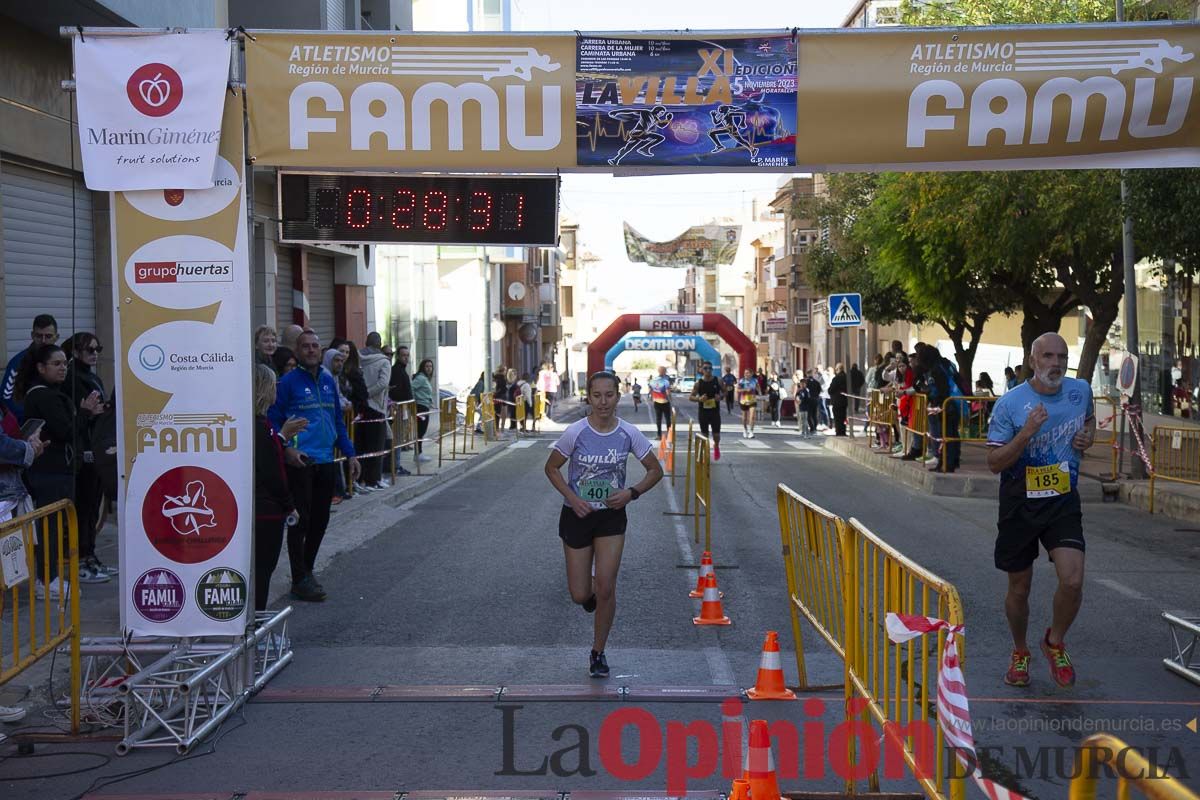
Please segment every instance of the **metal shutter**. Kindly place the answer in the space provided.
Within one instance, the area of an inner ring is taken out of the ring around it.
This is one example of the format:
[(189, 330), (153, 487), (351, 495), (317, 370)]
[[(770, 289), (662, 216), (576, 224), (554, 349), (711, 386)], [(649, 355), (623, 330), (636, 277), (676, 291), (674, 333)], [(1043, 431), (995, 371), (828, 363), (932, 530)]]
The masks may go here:
[(346, 29), (345, 18), (345, 0), (325, 0), (326, 26), (326, 30), (336, 31)]
[(309, 282), (308, 295), (310, 325), (317, 333), (323, 345), (331, 341), (335, 337), (334, 270), (334, 262), (332, 257), (308, 253)]
[(293, 323), (293, 305), (294, 297), (292, 263), (291, 259), (292, 250), (280, 248), (277, 253), (276, 298), (277, 316), (276, 328), (281, 334), (285, 328)]
[[(76, 331), (96, 332), (95, 295), (95, 275), (91, 194), (80, 180), (61, 174), (26, 167), (7, 161), (0, 165), (0, 245), (3, 249), (5, 301), (6, 360), (28, 345), (32, 318), (39, 313), (50, 313), (57, 319), (61, 343)], [(74, 227), (72, 223), (72, 193), (74, 197)], [(102, 340), (108, 332), (99, 332)], [(74, 237), (74, 260), (71, 252)]]

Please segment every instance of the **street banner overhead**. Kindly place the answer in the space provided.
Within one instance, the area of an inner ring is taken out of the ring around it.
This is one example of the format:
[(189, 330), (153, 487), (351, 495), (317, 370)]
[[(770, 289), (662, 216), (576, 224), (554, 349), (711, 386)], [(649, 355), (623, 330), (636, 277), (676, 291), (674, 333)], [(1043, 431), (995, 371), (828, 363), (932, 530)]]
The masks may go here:
[(115, 194), (112, 201), (114, 292), (118, 300), (117, 363), (119, 498), (123, 630), (139, 635), (166, 636), (241, 635), (248, 619), (253, 511), (253, 431), (250, 284), (244, 179), (242, 96), (227, 95), (215, 187), (203, 190), (153, 190)]
[(639, 233), (627, 223), (623, 223), (627, 256), (632, 263), (644, 263), (652, 267), (684, 268), (689, 267), (710, 267), (733, 263), (740, 239), (741, 225), (708, 225), (691, 227), (678, 237), (664, 242), (651, 241)]
[(551, 169), (574, 164), (574, 36), (428, 35), (358, 35), (255, 32), (245, 43), (250, 154), (259, 165), (314, 167), (514, 169)]
[(792, 167), (795, 155), (797, 41), (792, 35), (735, 39), (704, 39), (580, 37), (576, 64), (577, 164), (583, 166)]
[(89, 189), (100, 191), (183, 189), (205, 189), (213, 187), (224, 100), (228, 82), (232, 44), (224, 31), (203, 31), (192, 33), (121, 36), (88, 35), (74, 37), (74, 62), (79, 120), (79, 134), (85, 183)]
[(876, 30), (862, 36), (847, 32), (801, 36), (797, 162), (816, 171), (934, 170), (1200, 166), (1200, 104), (1196, 96), (1200, 65), (1200, 26), (1185, 24)]

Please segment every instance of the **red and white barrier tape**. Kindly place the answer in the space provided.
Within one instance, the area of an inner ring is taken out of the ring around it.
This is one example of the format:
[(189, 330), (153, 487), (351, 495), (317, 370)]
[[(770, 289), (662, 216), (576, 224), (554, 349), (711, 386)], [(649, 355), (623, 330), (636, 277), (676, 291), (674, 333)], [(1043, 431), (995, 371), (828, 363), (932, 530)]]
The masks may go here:
[(990, 800), (1028, 800), (1022, 796), (983, 776), (979, 769), (974, 743), (965, 678), (961, 668), (956, 645), (957, 635), (963, 635), (964, 626), (950, 624), (942, 620), (924, 616), (899, 614), (889, 612), (886, 617), (886, 628), (890, 641), (900, 643), (940, 630), (946, 630), (948, 634), (939, 670), (937, 684), (937, 717), (947, 743), (954, 748), (955, 756)]
[(1140, 406), (1124, 403), (1122, 407), (1130, 424), (1130, 429), (1136, 445), (1136, 453), (1144, 464), (1149, 474), (1154, 474), (1152, 461), (1146, 452), (1145, 443), (1145, 432), (1142, 423)]

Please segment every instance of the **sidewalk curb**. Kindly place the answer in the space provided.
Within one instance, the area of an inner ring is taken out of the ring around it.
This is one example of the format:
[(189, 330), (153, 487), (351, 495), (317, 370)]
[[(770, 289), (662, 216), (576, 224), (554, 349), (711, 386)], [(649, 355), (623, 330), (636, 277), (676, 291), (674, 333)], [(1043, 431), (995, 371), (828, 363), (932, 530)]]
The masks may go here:
[[(1155, 487), (1154, 500), (1155, 509), (1153, 515), (1195, 523), (1200, 517), (1200, 498), (1167, 490), (1160, 484)], [(1119, 498), (1122, 503), (1149, 514), (1150, 489), (1148, 481), (1140, 481), (1120, 480), (1119, 485)]]
[[(926, 467), (914, 468), (910, 464), (873, 451), (854, 442), (859, 440), (846, 437), (826, 437), (825, 447), (871, 470), (888, 476), (905, 485), (929, 495), (936, 496), (997, 499), (999, 480), (998, 476), (967, 473), (944, 474), (930, 471)], [(1100, 502), (1103, 498), (1102, 484), (1096, 480), (1081, 480), (1078, 486), (1083, 502)]]

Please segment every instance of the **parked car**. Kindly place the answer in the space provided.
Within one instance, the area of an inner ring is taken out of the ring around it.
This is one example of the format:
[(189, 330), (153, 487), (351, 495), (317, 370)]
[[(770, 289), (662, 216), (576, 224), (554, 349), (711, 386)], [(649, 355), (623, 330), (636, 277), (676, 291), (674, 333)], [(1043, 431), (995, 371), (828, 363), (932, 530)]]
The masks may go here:
[(678, 393), (690, 395), (694, 388), (696, 380), (694, 377), (688, 376), (679, 379), (674, 386), (674, 391)]

